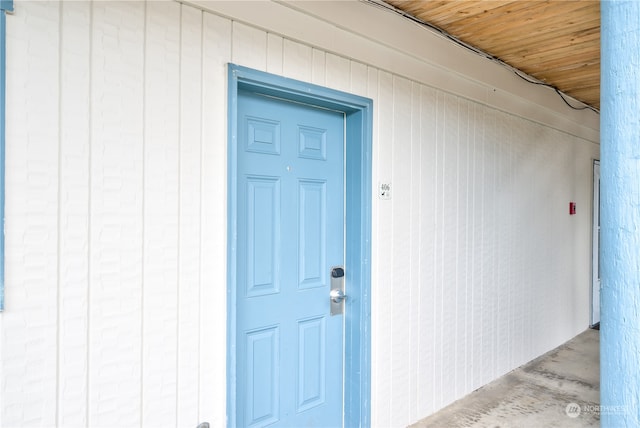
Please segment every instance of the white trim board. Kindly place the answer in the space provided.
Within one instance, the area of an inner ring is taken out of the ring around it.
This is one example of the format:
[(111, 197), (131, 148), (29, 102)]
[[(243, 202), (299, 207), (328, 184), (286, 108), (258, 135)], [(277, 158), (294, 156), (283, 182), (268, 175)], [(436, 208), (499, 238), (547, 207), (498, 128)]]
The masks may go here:
[(574, 110), (569, 108), (552, 89), (526, 82), (504, 67), (477, 55), (434, 32), (409, 21), (392, 12), (381, 9), (363, 1), (290, 1), (284, 2), (264, 1), (226, 1), (192, 0), (186, 3), (320, 49), (376, 67), (413, 80), (542, 124), (599, 144), (599, 115), (591, 110)]

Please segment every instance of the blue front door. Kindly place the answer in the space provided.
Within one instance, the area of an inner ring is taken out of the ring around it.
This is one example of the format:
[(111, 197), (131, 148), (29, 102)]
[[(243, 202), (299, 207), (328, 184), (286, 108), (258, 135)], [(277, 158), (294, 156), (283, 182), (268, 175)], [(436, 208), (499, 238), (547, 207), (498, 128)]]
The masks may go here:
[(343, 333), (344, 315), (330, 315), (330, 276), (332, 267), (344, 265), (345, 212), (344, 207), (344, 113), (252, 93), (240, 90), (238, 94), (237, 240), (236, 373), (236, 422), (238, 426), (340, 427), (343, 419)]

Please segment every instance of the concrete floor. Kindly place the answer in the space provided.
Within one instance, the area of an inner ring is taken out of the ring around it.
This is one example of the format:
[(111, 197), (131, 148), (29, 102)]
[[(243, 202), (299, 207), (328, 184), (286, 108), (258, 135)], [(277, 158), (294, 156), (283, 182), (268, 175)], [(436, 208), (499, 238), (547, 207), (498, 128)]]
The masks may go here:
[(597, 410), (599, 403), (599, 331), (590, 329), (548, 353), (518, 368), (489, 384), (482, 387), (431, 416), (411, 426), (415, 428), (432, 427), (440, 428), (499, 427), (537, 428), (542, 427), (599, 427), (599, 415)]

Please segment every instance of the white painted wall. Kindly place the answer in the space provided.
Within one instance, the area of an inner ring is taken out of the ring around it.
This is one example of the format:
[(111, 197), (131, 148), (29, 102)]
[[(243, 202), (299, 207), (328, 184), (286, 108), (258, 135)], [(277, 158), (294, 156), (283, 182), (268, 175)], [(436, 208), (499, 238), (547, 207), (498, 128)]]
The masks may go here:
[[(576, 335), (589, 324), (591, 166), (599, 151), (590, 114), (562, 110), (535, 86), (513, 89), (517, 95), (492, 97), (493, 88), (480, 78), (451, 73), (446, 92), (432, 86), (444, 78), (439, 68), (370, 38), (333, 26), (342, 43), (327, 49), (327, 9), (346, 7), (336, 3), (315, 12), (310, 5), (206, 3), (215, 13), (172, 2), (40, 2), (19, 0), (7, 22), (6, 310), (0, 316), (0, 426), (80, 427), (193, 426), (205, 420), (218, 427), (225, 424), (226, 242), (226, 63), (230, 62), (370, 97), (374, 100), (374, 182), (392, 182), (392, 200), (373, 199), (373, 272), (372, 419), (374, 427), (404, 426), (426, 416), (485, 383)], [(577, 201), (578, 215), (568, 216), (568, 201)], [(361, 3), (347, 3), (365, 13), (373, 8)], [(403, 61), (387, 62), (390, 50)], [(302, 41), (300, 22), (307, 30)]]

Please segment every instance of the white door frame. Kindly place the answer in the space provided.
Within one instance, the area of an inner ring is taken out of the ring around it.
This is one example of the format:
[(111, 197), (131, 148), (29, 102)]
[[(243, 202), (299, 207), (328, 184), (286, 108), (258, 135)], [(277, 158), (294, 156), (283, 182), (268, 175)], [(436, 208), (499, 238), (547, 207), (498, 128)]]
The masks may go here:
[(592, 270), (591, 293), (591, 305), (590, 326), (594, 326), (600, 323), (600, 269), (599, 265), (600, 233), (600, 160), (594, 160), (593, 167), (593, 200), (592, 233)]

